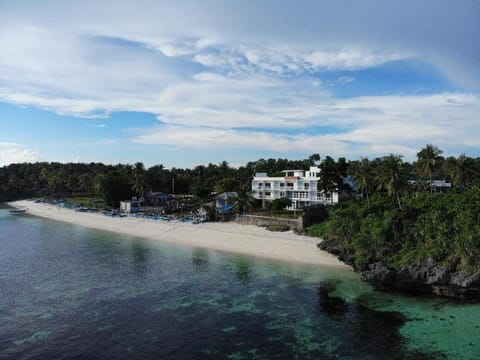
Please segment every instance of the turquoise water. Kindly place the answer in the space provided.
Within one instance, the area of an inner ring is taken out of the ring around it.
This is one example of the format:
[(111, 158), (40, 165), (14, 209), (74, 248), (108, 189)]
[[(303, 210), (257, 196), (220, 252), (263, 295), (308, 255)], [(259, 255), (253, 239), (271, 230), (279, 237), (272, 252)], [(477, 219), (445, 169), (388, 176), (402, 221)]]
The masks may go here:
[(126, 237), (45, 220), (25, 215), (13, 215), (0, 208), (0, 359), (71, 359), (75, 358), (116, 359), (158, 358), (163, 359), (470, 359), (478, 359), (480, 354), (480, 305), (460, 304), (449, 301), (406, 297), (373, 291), (352, 272), (319, 267), (297, 265), (245, 256), (232, 255), (204, 249), (183, 247), (138, 238)]

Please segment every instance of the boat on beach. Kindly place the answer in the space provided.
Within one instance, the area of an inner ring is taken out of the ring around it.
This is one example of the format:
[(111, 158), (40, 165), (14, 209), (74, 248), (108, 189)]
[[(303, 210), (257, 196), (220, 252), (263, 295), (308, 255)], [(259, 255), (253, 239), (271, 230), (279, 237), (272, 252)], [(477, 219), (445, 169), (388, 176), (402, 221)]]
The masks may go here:
[(15, 214), (20, 213), (24, 213), (28, 210), (27, 208), (21, 209), (23, 208), (16, 208), (9, 210), (9, 212)]

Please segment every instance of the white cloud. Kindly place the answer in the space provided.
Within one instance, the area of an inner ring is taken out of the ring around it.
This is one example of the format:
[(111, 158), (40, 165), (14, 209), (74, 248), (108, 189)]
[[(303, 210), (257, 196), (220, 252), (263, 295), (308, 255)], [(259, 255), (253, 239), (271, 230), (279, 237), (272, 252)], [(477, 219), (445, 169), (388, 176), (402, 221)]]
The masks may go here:
[(351, 76), (341, 76), (335, 81), (340, 84), (344, 84), (349, 83), (355, 81), (355, 78)]
[[(165, 112), (162, 97), (181, 88), (189, 87), (201, 91), (206, 90), (218, 98), (215, 102), (220, 104), (224, 94), (216, 92), (222, 79), (223, 90), (232, 91), (244, 100), (249, 97), (263, 98), (265, 89), (277, 86), (276, 95), (283, 91), (290, 95), (300, 89), (304, 80), (292, 81), (290, 74), (307, 74), (318, 69), (353, 69), (376, 65), (400, 57), (400, 55), (388, 55), (358, 48), (324, 51), (299, 50), (294, 47), (275, 47), (250, 44), (231, 44), (212, 38), (195, 36), (167, 39), (163, 35), (149, 36), (140, 33), (126, 33), (122, 27), (110, 31), (106, 36), (103, 31), (56, 31), (48, 24), (26, 25), (18, 20), (9, 19), (0, 35), (0, 48), (6, 56), (0, 57), (0, 101), (40, 107), (62, 114), (90, 117), (105, 117), (109, 112), (121, 110)], [(195, 81), (207, 81), (204, 69), (197, 69), (195, 63), (209, 69), (209, 77), (216, 75), (217, 89), (202, 89)], [(313, 79), (317, 87), (322, 81)]]
[(326, 148), (329, 147), (336, 149), (335, 153), (346, 149), (345, 145), (333, 139), (323, 136), (309, 136), (304, 134), (294, 135), (274, 134), (263, 131), (244, 131), (228, 129), (196, 128), (177, 126), (165, 126), (158, 129), (153, 129), (143, 135), (138, 136), (134, 141), (140, 143), (165, 145), (174, 146), (182, 148), (205, 149), (240, 149), (263, 150), (284, 152), (285, 151), (300, 151), (307, 152), (318, 146)]
[[(297, 49), (293, 47), (286, 47), (280, 48), (246, 44), (239, 45), (225, 44), (215, 44), (215, 48), (207, 48), (195, 53), (192, 60), (208, 68), (222, 68), (241, 73), (272, 73), (277, 75), (310, 73), (316, 71), (326, 71), (345, 70), (350, 71), (363, 69), (380, 65), (388, 62), (410, 58), (413, 54), (394, 52), (384, 52), (372, 49), (362, 48), (357, 46), (345, 48), (308, 51)], [(322, 48), (320, 44), (315, 48)]]
[(153, 42), (147, 42), (147, 47), (158, 50), (166, 56), (171, 57), (175, 57), (189, 55), (193, 54), (195, 52), (195, 48), (187, 43), (181, 43), (163, 42), (156, 44), (156, 42), (153, 38)]
[[(385, 152), (401, 150), (410, 154), (418, 144), (429, 142), (448, 147), (478, 146), (479, 95), (465, 93), (423, 95), (360, 96), (352, 99), (336, 98), (334, 90), (356, 80), (352, 71), (371, 68), (392, 61), (414, 58), (438, 68), (455, 83), (480, 90), (479, 44), (477, 40), (480, 9), (477, 3), (467, 0), (463, 7), (452, 4), (402, 2), (400, 6), (384, 1), (368, 7), (356, 1), (325, 4), (307, 0), (300, 6), (281, 1), (274, 8), (265, 3), (248, 2), (180, 1), (170, 4), (159, 2), (95, 2), (86, 0), (67, 4), (60, 2), (34, 3), (12, 2), (2, 6), (0, 41), (0, 101), (43, 108), (61, 114), (97, 118), (107, 117), (112, 111), (135, 111), (153, 113), (171, 130), (168, 134), (156, 130), (138, 137), (136, 141), (181, 146), (187, 141), (197, 147), (208, 148), (214, 143), (223, 148), (260, 148), (275, 151), (316, 151), (320, 145), (328, 153)], [(18, 146), (0, 145), (7, 157), (19, 154), (27, 158), (29, 150)], [(340, 71), (346, 73), (332, 81), (322, 79), (322, 72)], [(289, 129), (289, 135), (274, 133), (271, 129)], [(113, 144), (112, 139), (103, 139), (103, 144)]]
[(33, 162), (38, 161), (39, 157), (37, 152), (30, 149), (21, 144), (14, 142), (0, 142), (0, 166), (7, 165), (11, 163), (16, 163)]
[(196, 54), (193, 58), (194, 61), (204, 66), (209, 67), (224, 67), (229, 65), (229, 63), (228, 59), (223, 56), (221, 56), (213, 54)]
[[(435, 64), (456, 81), (480, 89), (478, 30), (480, 6), (477, 0), (466, 0), (459, 4), (455, 2), (425, 2), (420, 5), (414, 0), (400, 2), (378, 2), (368, 5), (352, 0), (325, 3), (314, 0), (306, 0), (300, 5), (280, 0), (273, 5), (260, 2), (231, 1), (226, 3), (215, 0), (196, 1), (186, 0), (169, 3), (138, 0), (135, 4), (123, 1), (85, 1), (66, 4), (62, 1), (34, 2), (8, 2), (2, 5), (2, 32), (12, 42), (4, 51), (7, 55), (11, 48), (22, 47), (24, 52), (30, 53), (31, 57), (14, 57), (21, 62), (34, 62), (40, 54), (44, 58), (68, 55), (85, 47), (74, 41), (69, 45), (64, 42), (65, 36), (92, 35), (137, 41), (167, 57), (199, 57), (213, 62), (213, 55), (207, 55), (210, 49), (223, 49), (223, 54), (242, 57), (260, 68), (278, 71), (288, 68), (292, 70), (309, 66), (331, 69), (358, 69), (409, 56), (413, 56)], [(27, 27), (39, 29), (36, 41), (22, 33)], [(50, 36), (40, 34), (43, 29), (50, 29)], [(97, 54), (97, 59), (109, 56), (105, 53)], [(72, 57), (74, 69), (79, 58)]]
[(22, 146), (23, 145), (13, 142), (0, 142), (0, 148), (17, 148)]
[(5, 101), (37, 106), (64, 113), (62, 103), (75, 103), (81, 112), (103, 110), (102, 101), (148, 98), (152, 93), (164, 89), (168, 84), (176, 82), (182, 77), (183, 70), (168, 58), (159, 56), (141, 44), (131, 43), (127, 39), (109, 38), (84, 34), (51, 31), (52, 29), (27, 26), (14, 22), (6, 25), (0, 34), (0, 49), (5, 56), (0, 56), (0, 97)]
[(16, 146), (11, 148), (3, 147), (0, 151), (0, 166), (4, 166), (13, 163), (18, 163), (33, 162), (38, 161), (39, 157), (37, 152), (27, 148), (23, 148)]
[(387, 62), (408, 58), (408, 55), (399, 53), (394, 53), (376, 52), (354, 47), (335, 51), (315, 51), (304, 57), (306, 63), (313, 68), (317, 69), (340, 70), (354, 70), (363, 69), (380, 65)]
[[(412, 159), (420, 147), (432, 142), (446, 150), (452, 150), (468, 146), (472, 148), (480, 146), (478, 135), (478, 113), (480, 113), (480, 96), (450, 93), (430, 96), (408, 96), (366, 97), (338, 101), (333, 104), (327, 102), (309, 107), (302, 112), (309, 115), (311, 120), (290, 122), (292, 134), (274, 133), (263, 130), (246, 130), (232, 128), (231, 124), (225, 128), (213, 127), (208, 128), (202, 127), (202, 121), (189, 121), (182, 126), (174, 125), (167, 125), (149, 130), (136, 138), (135, 142), (204, 149), (253, 149), (283, 152), (300, 152), (308, 153), (319, 152), (350, 157), (368, 154), (378, 156), (392, 152), (405, 154), (406, 157)], [(335, 131), (324, 134), (308, 130), (315, 126), (334, 127)], [(268, 127), (268, 123), (259, 116), (254, 118), (254, 122), (242, 122), (248, 127), (255, 128), (255, 120)], [(272, 111), (261, 115), (265, 117), (278, 115)], [(456, 125), (450, 126), (453, 121)], [(186, 113), (176, 115), (182, 116)]]

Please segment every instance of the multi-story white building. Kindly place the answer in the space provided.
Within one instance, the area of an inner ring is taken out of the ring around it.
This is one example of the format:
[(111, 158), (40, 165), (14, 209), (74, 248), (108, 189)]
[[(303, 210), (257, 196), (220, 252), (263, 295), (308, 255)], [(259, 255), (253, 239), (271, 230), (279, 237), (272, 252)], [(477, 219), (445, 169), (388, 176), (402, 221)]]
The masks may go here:
[(256, 173), (252, 181), (252, 196), (257, 199), (262, 199), (264, 203), (285, 197), (291, 200), (292, 204), (290, 209), (299, 209), (307, 206), (321, 204), (333, 204), (338, 203), (339, 197), (337, 192), (330, 193), (325, 193), (317, 190), (318, 178), (320, 171), (319, 167), (310, 167), (308, 171), (302, 170), (283, 170), (285, 176), (279, 177), (268, 177), (266, 173)]

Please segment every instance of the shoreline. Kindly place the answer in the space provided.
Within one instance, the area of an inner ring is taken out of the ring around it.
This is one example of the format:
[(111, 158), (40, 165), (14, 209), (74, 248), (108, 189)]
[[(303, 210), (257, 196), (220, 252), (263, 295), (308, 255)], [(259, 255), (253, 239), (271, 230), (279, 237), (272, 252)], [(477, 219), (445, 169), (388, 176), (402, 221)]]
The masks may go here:
[(271, 232), (263, 228), (250, 225), (243, 225), (232, 222), (208, 222), (196, 224), (173, 221), (153, 220), (130, 217), (121, 218), (113, 217), (107, 217), (99, 213), (84, 213), (46, 203), (35, 203), (31, 201), (21, 200), (23, 201), (8, 202), (7, 205), (15, 207), (28, 208), (27, 214), (80, 226), (119, 234), (146, 238), (157, 241), (164, 241), (192, 247), (201, 247), (221, 251), (304, 264), (334, 267), (353, 271), (351, 267), (341, 262), (333, 255), (317, 248), (318, 239), (296, 234), (292, 231), (286, 232)]

